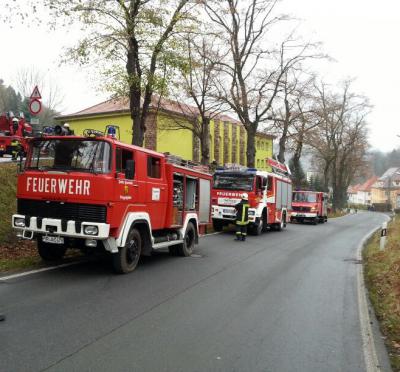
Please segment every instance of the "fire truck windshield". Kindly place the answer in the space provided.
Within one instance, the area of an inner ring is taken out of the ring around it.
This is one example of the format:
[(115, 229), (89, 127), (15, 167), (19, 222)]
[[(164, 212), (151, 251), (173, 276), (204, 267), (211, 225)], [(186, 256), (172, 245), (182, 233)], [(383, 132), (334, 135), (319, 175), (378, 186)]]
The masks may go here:
[(110, 144), (104, 141), (88, 139), (41, 139), (32, 141), (32, 152), (31, 156), (27, 161), (26, 167), (29, 169), (67, 171), (87, 172), (96, 173), (106, 173), (110, 172), (111, 147)]
[(316, 194), (314, 193), (307, 193), (295, 192), (294, 194), (293, 192), (293, 197), (292, 201), (295, 202), (302, 202), (315, 203), (317, 200)]
[(252, 191), (253, 189), (255, 176), (247, 174), (229, 173), (228, 174), (224, 173), (225, 174), (214, 174), (214, 188), (217, 189), (231, 190)]

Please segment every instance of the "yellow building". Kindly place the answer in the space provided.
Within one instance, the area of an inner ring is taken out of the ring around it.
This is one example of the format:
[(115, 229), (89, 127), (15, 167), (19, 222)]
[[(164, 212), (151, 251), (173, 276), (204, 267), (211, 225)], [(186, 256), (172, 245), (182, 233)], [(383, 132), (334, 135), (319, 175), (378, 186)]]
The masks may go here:
[[(145, 147), (160, 152), (168, 152), (188, 160), (200, 161), (201, 154), (199, 141), (188, 128), (190, 124), (190, 118), (194, 118), (195, 108), (170, 100), (162, 99), (157, 109), (152, 108), (146, 120)], [(125, 100), (109, 100), (72, 114), (57, 117), (56, 120), (62, 123), (67, 122), (77, 135), (81, 135), (84, 129), (90, 128), (103, 131), (106, 125), (110, 124), (119, 126), (121, 142), (131, 143), (132, 137), (132, 121), (129, 110), (129, 102)], [(226, 115), (219, 115), (210, 121), (210, 161), (214, 160), (220, 165), (231, 163), (246, 165), (246, 155), (247, 133), (240, 122)], [(269, 169), (266, 163), (266, 158), (272, 158), (273, 152), (273, 136), (259, 132), (256, 137), (256, 168), (263, 170)]]
[(382, 205), (384, 204), (389, 206), (389, 208), (400, 209), (400, 168), (390, 168), (371, 186), (371, 203), (374, 205)]

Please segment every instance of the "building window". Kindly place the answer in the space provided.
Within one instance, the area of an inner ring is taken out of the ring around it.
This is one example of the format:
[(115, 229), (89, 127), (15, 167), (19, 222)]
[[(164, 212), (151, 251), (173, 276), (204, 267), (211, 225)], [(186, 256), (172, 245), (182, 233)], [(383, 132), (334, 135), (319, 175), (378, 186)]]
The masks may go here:
[(155, 178), (161, 178), (161, 169), (160, 162), (161, 164), (160, 158), (149, 156), (148, 155), (147, 164), (147, 173), (148, 177)]

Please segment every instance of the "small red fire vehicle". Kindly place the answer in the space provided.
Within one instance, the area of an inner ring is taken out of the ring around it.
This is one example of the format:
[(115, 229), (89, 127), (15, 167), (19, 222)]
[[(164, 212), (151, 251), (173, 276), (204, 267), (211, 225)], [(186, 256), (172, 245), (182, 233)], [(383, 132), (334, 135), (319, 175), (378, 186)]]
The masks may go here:
[(290, 217), (290, 221), (303, 222), (308, 221), (314, 224), (327, 222), (328, 220), (327, 206), (328, 198), (327, 194), (323, 192), (307, 191), (294, 191), (293, 194), (292, 211)]
[(259, 235), (269, 227), (275, 230), (281, 230), (285, 227), (288, 220), (291, 209), (292, 187), (289, 169), (283, 164), (268, 158), (268, 163), (272, 167), (273, 172), (260, 171), (256, 169), (237, 166), (217, 169), (214, 176), (214, 181), (212, 193), (212, 216), (213, 226), (216, 231), (221, 231), (223, 227), (235, 221), (235, 206), (240, 200), (240, 195), (245, 191), (249, 196), (249, 228), (251, 233)]
[(32, 128), (25, 120), (25, 119), (22, 113), (18, 119), (12, 112), (7, 113), (0, 115), (0, 157), (3, 157), (4, 154), (12, 155), (14, 159), (18, 155), (16, 154), (25, 155), (28, 147), (27, 142), (27, 137), (32, 136)]
[(139, 147), (122, 143), (115, 138), (115, 127), (108, 127), (108, 134), (92, 130), (85, 130), (86, 136), (49, 136), (31, 139), (25, 168), (18, 178), (17, 199), (17, 213), (12, 218), (12, 224), (19, 236), (28, 239), (36, 238), (39, 255), (45, 260), (56, 260), (62, 258), (68, 247), (82, 248), (93, 247), (103, 248), (112, 254), (114, 268), (119, 273), (128, 273), (135, 269), (141, 255), (150, 255), (153, 250), (168, 248), (173, 255), (190, 256), (200, 232), (205, 225), (210, 223), (210, 196), (212, 176), (204, 171), (179, 164), (176, 160), (171, 161), (166, 155)]

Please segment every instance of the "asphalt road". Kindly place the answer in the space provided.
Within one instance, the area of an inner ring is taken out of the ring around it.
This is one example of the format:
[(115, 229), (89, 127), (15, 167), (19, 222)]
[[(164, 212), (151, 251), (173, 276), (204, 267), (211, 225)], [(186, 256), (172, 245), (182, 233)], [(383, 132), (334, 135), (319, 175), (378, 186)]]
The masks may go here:
[(246, 243), (234, 242), (232, 232), (202, 238), (195, 257), (177, 258), (164, 253), (144, 260), (133, 274), (122, 276), (114, 275), (106, 262), (92, 262), (0, 282), (0, 309), (6, 313), (8, 319), (0, 324), (0, 371), (186, 371), (365, 371), (358, 311), (355, 258), (357, 246), (364, 235), (386, 219), (381, 213), (360, 213), (333, 220), (323, 225), (289, 225), (284, 232), (269, 232), (259, 237), (250, 237)]

